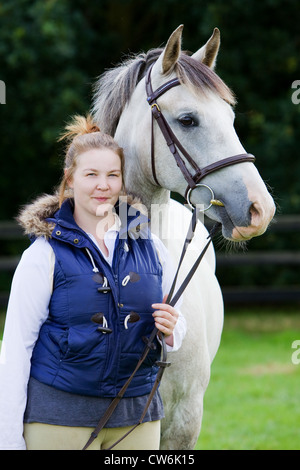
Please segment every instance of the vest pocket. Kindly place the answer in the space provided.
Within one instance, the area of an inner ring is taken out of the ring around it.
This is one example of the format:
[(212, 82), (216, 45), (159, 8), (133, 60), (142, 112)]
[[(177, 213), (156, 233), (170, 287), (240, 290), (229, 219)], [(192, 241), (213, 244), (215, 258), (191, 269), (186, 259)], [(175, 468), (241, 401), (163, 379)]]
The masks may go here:
[(106, 335), (101, 334), (97, 329), (97, 325), (82, 325), (84, 326), (79, 326), (62, 329), (54, 328), (49, 328), (47, 332), (45, 332), (49, 339), (48, 342), (48, 349), (55, 354), (60, 354), (60, 359), (65, 360), (77, 356), (83, 357), (84, 356), (89, 356), (99, 352), (100, 347), (102, 353), (105, 349), (106, 341)]
[(97, 325), (85, 325), (81, 327), (70, 327), (68, 332), (66, 358), (76, 356), (90, 356), (96, 354), (100, 347), (102, 353), (105, 349), (105, 346), (107, 342), (106, 335), (101, 334), (101, 332), (97, 331)]
[[(42, 332), (47, 335), (50, 340), (50, 343), (48, 343), (49, 349), (52, 353), (57, 352), (55, 353), (59, 352), (62, 355), (66, 354), (68, 347), (68, 328), (61, 329), (57, 328), (51, 328), (49, 327), (46, 331)], [(40, 336), (43, 338), (44, 334)]]

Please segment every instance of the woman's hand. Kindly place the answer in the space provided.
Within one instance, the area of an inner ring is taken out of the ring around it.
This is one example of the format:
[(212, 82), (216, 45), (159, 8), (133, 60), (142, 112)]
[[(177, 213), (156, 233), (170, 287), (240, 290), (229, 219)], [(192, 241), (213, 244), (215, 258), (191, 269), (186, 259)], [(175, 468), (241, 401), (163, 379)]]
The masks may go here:
[[(166, 343), (170, 346), (173, 346), (173, 332), (177, 322), (179, 315), (175, 308), (165, 303), (156, 303), (151, 306), (157, 310), (152, 314), (154, 318), (156, 328), (164, 334)], [(165, 302), (167, 298), (167, 294), (162, 301)]]

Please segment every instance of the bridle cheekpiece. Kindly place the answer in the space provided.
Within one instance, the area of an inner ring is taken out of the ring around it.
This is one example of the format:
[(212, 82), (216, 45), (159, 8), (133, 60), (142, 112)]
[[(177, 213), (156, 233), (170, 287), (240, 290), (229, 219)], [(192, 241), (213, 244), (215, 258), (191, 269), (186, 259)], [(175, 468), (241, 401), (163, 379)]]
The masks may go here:
[[(160, 86), (156, 91), (152, 91), (151, 76), (152, 65), (148, 70), (145, 81), (146, 86), (147, 100), (151, 108), (152, 115), (151, 132), (151, 163), (153, 179), (158, 186), (161, 186), (157, 178), (155, 164), (154, 137), (154, 118), (157, 123), (174, 158), (184, 177), (188, 184), (185, 193), (185, 198), (190, 206), (193, 207), (191, 200), (191, 193), (197, 187), (201, 186), (206, 188), (211, 192), (211, 197), (209, 205), (201, 211), (206, 211), (213, 205), (223, 206), (221, 201), (215, 199), (213, 191), (210, 187), (199, 182), (207, 175), (224, 168), (235, 164), (247, 162), (255, 163), (255, 158), (251, 153), (240, 154), (225, 158), (208, 165), (201, 169), (190, 155), (181, 144), (173, 132), (162, 112), (157, 102), (159, 97), (172, 88), (181, 84), (178, 78), (173, 79)], [(191, 174), (179, 152), (179, 151), (195, 171), (194, 175)]]

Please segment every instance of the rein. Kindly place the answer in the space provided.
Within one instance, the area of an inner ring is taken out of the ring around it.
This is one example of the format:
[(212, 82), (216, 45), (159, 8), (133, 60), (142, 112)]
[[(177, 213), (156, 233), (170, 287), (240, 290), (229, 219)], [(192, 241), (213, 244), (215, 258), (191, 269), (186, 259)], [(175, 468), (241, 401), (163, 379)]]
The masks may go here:
[[(159, 367), (155, 382), (150, 393), (146, 404), (139, 420), (133, 427), (109, 448), (104, 450), (110, 450), (124, 439), (142, 423), (156, 391), (162, 379), (165, 369), (171, 365), (167, 360), (167, 349), (164, 336), (155, 326), (149, 338), (143, 336), (143, 340), (146, 344), (143, 352), (134, 370), (115, 398), (112, 401), (96, 427), (91, 434), (89, 439), (82, 450), (86, 450), (97, 437), (113, 413), (125, 393), (133, 378), (145, 360), (151, 349), (155, 348), (154, 339), (159, 333), (162, 347), (161, 360), (156, 362)], [(166, 304), (174, 306), (183, 293), (196, 271), (212, 240), (212, 238), (221, 226), (221, 223), (216, 223), (211, 230), (207, 238), (207, 242), (188, 274), (174, 295), (173, 296), (179, 271), (188, 247), (194, 236), (199, 214), (199, 208), (195, 207), (193, 211), (192, 217), (185, 241), (183, 247), (179, 263), (170, 291), (166, 300)]]
[[(181, 144), (173, 132), (162, 113), (157, 101), (159, 97), (172, 88), (180, 85), (180, 81), (176, 78), (162, 85), (154, 93), (151, 84), (151, 66), (148, 71), (146, 77), (146, 84), (147, 100), (151, 108), (152, 113), (151, 136), (151, 162), (153, 178), (157, 185), (160, 186), (156, 176), (154, 146), (154, 118), (157, 123), (176, 162), (188, 184), (185, 194), (187, 201), (193, 210), (191, 221), (171, 288), (165, 303), (174, 306), (183, 293), (192, 278), (205, 254), (217, 230), (221, 227), (221, 223), (216, 223), (208, 235), (206, 244), (182, 283), (174, 295), (174, 293), (179, 271), (186, 253), (188, 247), (194, 236), (200, 210), (197, 206), (193, 206), (190, 201), (191, 193), (196, 187), (203, 186), (209, 189), (212, 198), (209, 205), (205, 210), (214, 205), (223, 205), (221, 201), (215, 200), (213, 191), (209, 186), (199, 183), (205, 176), (223, 168), (239, 163), (255, 161), (255, 157), (250, 154), (241, 154), (226, 158), (213, 163), (201, 169)], [(167, 349), (164, 336), (155, 326), (149, 338), (144, 337), (143, 339), (146, 344), (143, 352), (134, 370), (115, 398), (114, 398), (104, 414), (85, 445), (82, 450), (86, 450), (97, 437), (113, 413), (125, 393), (133, 378), (146, 358), (150, 350), (155, 347), (154, 340), (159, 333), (162, 347), (161, 360), (156, 363), (159, 367), (155, 382), (151, 391), (144, 409), (138, 422), (106, 451), (112, 449), (142, 423), (154, 395), (159, 385), (166, 368), (171, 365), (167, 360)], [(194, 176), (191, 174), (186, 165), (178, 150), (182, 153), (195, 172)]]

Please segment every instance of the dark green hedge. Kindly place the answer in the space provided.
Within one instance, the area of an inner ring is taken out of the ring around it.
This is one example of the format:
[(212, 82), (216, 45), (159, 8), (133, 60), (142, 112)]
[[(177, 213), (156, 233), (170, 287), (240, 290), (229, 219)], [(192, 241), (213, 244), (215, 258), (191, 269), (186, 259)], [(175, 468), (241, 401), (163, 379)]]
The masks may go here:
[[(71, 114), (88, 111), (91, 101), (91, 87), (97, 76), (107, 68), (119, 62), (125, 55), (165, 44), (171, 32), (181, 23), (185, 24), (183, 47), (192, 51), (197, 49), (207, 40), (216, 25), (221, 30), (222, 45), (218, 60), (217, 72), (237, 94), (236, 128), (247, 151), (256, 154), (258, 169), (271, 188), (282, 213), (298, 213), (300, 206), (300, 160), (299, 156), (300, 128), (300, 104), (292, 103), (292, 83), (300, 78), (300, 53), (299, 2), (295, 0), (186, 0), (105, 0), (88, 2), (81, 0), (6, 0), (0, 3), (0, 79), (6, 83), (6, 105), (0, 105), (0, 150), (1, 154), (0, 189), (0, 219), (10, 219), (17, 214), (18, 207), (42, 192), (51, 191), (60, 177), (61, 163), (61, 149), (55, 140)], [(262, 237), (262, 248), (268, 242)]]

